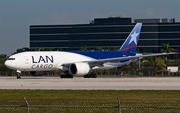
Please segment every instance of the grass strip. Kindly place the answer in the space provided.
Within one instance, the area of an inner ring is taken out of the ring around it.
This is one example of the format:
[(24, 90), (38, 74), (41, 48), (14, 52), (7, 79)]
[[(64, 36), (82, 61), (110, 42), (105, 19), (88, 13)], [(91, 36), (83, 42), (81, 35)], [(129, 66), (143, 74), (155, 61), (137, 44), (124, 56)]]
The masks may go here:
[[(119, 98), (121, 106), (180, 106), (180, 91), (178, 90), (126, 90), (75, 90), (0, 90), (0, 105), (25, 105), (25, 102), (22, 95), (24, 95), (30, 105), (49, 105), (80, 106), (117, 106), (118, 104), (117, 99), (117, 95)], [(38, 108), (41, 110), (38, 112), (44, 112), (48, 108)], [(32, 108), (30, 109), (34, 112), (33, 110), (37, 110), (36, 108)], [(0, 108), (3, 112), (5, 108)], [(69, 112), (72, 110), (65, 109)], [(154, 110), (151, 112), (159, 112)], [(124, 111), (128, 112), (126, 108)], [(134, 108), (132, 112), (134, 112)], [(78, 111), (81, 112), (83, 111)]]

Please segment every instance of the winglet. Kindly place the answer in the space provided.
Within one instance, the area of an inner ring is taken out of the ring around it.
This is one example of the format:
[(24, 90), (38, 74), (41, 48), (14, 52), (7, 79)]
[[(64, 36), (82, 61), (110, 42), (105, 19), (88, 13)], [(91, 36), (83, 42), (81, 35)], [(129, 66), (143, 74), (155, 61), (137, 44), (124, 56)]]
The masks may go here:
[(135, 53), (136, 51), (136, 49), (139, 37), (142, 25), (142, 23), (137, 23), (136, 25), (131, 32), (123, 44), (119, 50), (120, 51), (131, 52)]

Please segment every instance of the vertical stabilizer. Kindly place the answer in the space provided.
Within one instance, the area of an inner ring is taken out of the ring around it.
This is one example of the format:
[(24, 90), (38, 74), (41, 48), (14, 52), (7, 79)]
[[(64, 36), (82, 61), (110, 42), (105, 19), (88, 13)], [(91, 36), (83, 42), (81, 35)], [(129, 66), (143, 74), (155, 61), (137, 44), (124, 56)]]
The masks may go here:
[(135, 53), (136, 51), (136, 49), (139, 37), (142, 25), (142, 23), (137, 23), (136, 25), (131, 32), (123, 44), (119, 51), (130, 52), (131, 52)]

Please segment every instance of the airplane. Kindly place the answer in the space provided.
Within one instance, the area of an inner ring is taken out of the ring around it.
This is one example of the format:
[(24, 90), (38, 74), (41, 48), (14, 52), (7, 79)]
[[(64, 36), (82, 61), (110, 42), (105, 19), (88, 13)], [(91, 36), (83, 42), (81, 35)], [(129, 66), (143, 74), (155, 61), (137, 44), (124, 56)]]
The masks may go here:
[(115, 51), (48, 51), (50, 52), (40, 51), (24, 52), (13, 55), (8, 58), (5, 62), (5, 66), (13, 70), (16, 70), (17, 75), (17, 79), (21, 79), (21, 71), (28, 71), (30, 75), (35, 76), (39, 76), (44, 75), (49, 71), (53, 71), (58, 70), (63, 72), (66, 74), (61, 75), (61, 78), (72, 78), (75, 76), (84, 76), (84, 78), (95, 78), (98, 76), (95, 74), (93, 74), (93, 70), (103, 69), (110, 69), (118, 67), (132, 62), (140, 59), (144, 57), (154, 56), (167, 55), (168, 53), (151, 54), (145, 55), (137, 53), (136, 54), (136, 49), (142, 25), (142, 23), (137, 23), (123, 44), (119, 50)]

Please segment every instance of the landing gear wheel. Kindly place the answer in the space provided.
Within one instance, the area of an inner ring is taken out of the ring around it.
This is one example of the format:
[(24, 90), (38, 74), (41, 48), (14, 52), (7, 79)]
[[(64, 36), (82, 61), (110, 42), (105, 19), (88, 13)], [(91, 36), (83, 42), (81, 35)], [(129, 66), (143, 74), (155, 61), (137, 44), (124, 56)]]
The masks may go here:
[(95, 74), (93, 74), (93, 78), (97, 78), (97, 75)]
[(17, 79), (21, 79), (21, 77), (20, 73), (17, 73)]
[(83, 78), (97, 78), (97, 75), (95, 74), (88, 74), (83, 76), (85, 77)]
[(18, 70), (16, 71), (17, 79), (21, 79), (21, 71)]
[(73, 78), (73, 75), (70, 75), (70, 78)]
[(73, 78), (73, 75), (68, 74), (64, 74), (64, 75), (59, 76), (62, 78)]
[(60, 75), (61, 78), (64, 78), (64, 75)]

